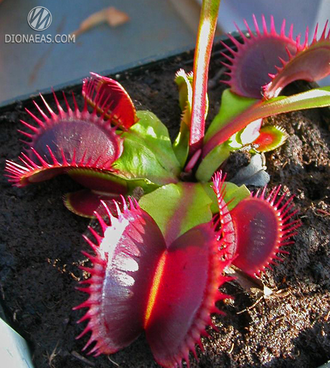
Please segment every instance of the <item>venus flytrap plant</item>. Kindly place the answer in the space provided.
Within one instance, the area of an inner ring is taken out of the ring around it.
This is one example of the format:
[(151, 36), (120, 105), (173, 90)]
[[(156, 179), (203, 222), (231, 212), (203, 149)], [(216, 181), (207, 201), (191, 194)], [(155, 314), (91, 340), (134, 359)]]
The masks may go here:
[[(20, 156), (21, 164), (9, 161), (6, 170), (10, 181), (19, 186), (48, 179), (56, 175), (66, 173), (86, 187), (83, 191), (65, 196), (65, 205), (74, 212), (84, 216), (96, 216), (101, 231), (89, 227), (91, 237), (85, 237), (94, 254), (84, 253), (94, 266), (83, 269), (92, 276), (81, 283), (90, 285), (80, 289), (89, 294), (88, 299), (76, 308), (89, 308), (80, 322), (89, 321), (79, 337), (92, 333), (84, 349), (90, 346), (93, 355), (112, 354), (130, 344), (144, 331), (156, 361), (163, 367), (179, 367), (184, 359), (189, 365), (189, 351), (196, 355), (196, 343), (202, 348), (201, 336), (207, 336), (206, 327), (213, 324), (210, 314), (221, 313), (214, 304), (229, 297), (219, 291), (219, 287), (230, 279), (224, 273), (231, 263), (253, 278), (275, 261), (278, 253), (284, 253), (282, 246), (289, 244), (301, 222), (293, 219), (292, 197), (286, 200), (286, 193), (279, 195), (280, 187), (273, 188), (267, 196), (265, 189), (252, 195), (244, 185), (240, 186), (224, 181), (224, 176), (217, 169), (232, 150), (239, 148), (252, 137), (258, 139), (262, 119), (269, 115), (306, 108), (330, 105), (328, 88), (318, 89), (289, 97), (279, 96), (264, 100), (253, 97), (239, 96), (232, 91), (225, 90), (221, 109), (204, 136), (207, 110), (207, 90), (208, 68), (220, 0), (204, 0), (203, 4), (196, 49), (193, 75), (180, 71), (175, 78), (179, 88), (179, 101), (183, 112), (179, 135), (172, 146), (166, 127), (149, 111), (136, 111), (131, 99), (118, 82), (94, 73), (84, 81), (82, 93), (86, 101), (81, 112), (75, 101), (73, 110), (64, 95), (65, 110), (59, 103), (54, 93), (58, 114), (45, 103), (46, 113), (37, 105), (41, 119), (28, 112), (38, 125), (22, 122), (30, 131), (22, 133), (29, 139), (27, 151)], [(140, 193), (137, 200), (133, 197), (137, 189)], [(90, 113), (87, 104), (94, 108)]]

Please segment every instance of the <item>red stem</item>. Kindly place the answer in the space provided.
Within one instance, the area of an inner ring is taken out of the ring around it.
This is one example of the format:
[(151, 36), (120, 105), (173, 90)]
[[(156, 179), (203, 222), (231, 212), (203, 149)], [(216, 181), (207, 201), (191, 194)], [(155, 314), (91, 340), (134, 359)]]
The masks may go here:
[(209, 65), (209, 64), (218, 15), (220, 0), (203, 0), (197, 39), (194, 60), (193, 77), (193, 96), (189, 148), (189, 155), (190, 157), (198, 150), (202, 148), (202, 146), (205, 130), (206, 100)]

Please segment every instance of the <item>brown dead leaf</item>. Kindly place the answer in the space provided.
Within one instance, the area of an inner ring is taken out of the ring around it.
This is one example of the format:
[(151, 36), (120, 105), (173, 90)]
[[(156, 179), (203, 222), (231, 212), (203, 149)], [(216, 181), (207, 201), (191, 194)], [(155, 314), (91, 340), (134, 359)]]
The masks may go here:
[(81, 23), (79, 29), (73, 32), (72, 34), (77, 36), (102, 23), (106, 22), (111, 27), (117, 27), (129, 21), (130, 20), (129, 16), (125, 13), (119, 10), (114, 7), (109, 7), (96, 12), (91, 15)]

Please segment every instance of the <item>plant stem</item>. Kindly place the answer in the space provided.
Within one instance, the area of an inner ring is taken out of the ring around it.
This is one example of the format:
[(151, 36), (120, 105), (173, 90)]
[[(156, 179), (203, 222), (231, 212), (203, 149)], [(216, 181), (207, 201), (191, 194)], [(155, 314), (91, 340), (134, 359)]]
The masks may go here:
[(205, 130), (206, 100), (209, 65), (209, 64), (218, 15), (220, 0), (203, 0), (198, 31), (194, 60), (193, 75), (193, 96), (189, 146), (189, 155), (190, 157), (198, 150), (202, 148), (202, 146)]

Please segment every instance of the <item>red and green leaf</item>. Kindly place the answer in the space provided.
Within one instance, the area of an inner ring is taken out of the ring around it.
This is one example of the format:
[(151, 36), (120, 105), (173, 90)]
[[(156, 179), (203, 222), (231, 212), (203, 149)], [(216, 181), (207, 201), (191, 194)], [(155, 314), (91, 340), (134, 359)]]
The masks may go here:
[(278, 253), (288, 253), (282, 249), (282, 246), (292, 244), (291, 237), (296, 234), (295, 230), (301, 225), (299, 221), (293, 221), (292, 217), (296, 212), (291, 211), (293, 207), (291, 204), (292, 198), (285, 200), (286, 193), (278, 198), (278, 195), (280, 187), (275, 187), (267, 197), (264, 196), (265, 190), (258, 197), (258, 192), (255, 196), (242, 200), (231, 212), (232, 220), (234, 225), (237, 238), (237, 247), (236, 252), (237, 256), (233, 262), (233, 264), (251, 276), (258, 274), (277, 260), (282, 260), (277, 255)]
[(98, 213), (102, 216), (106, 215), (101, 205), (102, 201), (104, 202), (111, 211), (115, 211), (116, 207), (113, 200), (115, 200), (119, 203), (123, 202), (123, 197), (119, 194), (106, 193), (98, 192), (87, 189), (83, 189), (76, 192), (68, 193), (63, 197), (64, 204), (68, 210), (79, 216), (89, 218), (93, 218), (96, 210), (98, 210)]
[[(286, 86), (290, 83), (297, 80), (304, 80), (310, 82), (317, 81), (329, 75), (330, 73), (330, 30), (327, 29), (327, 24), (326, 24), (319, 39), (317, 39), (317, 33), (318, 27), (316, 27), (311, 45), (307, 46), (306, 43), (304, 48), (295, 55), (289, 54), (289, 60), (281, 60), (281, 64), (276, 73), (270, 75), (272, 81), (263, 87), (263, 94), (265, 98), (271, 98), (278, 95), (282, 90)], [(308, 32), (306, 32), (306, 41), (308, 37)]]
[(108, 216), (106, 221), (97, 213), (98, 220), (102, 230), (101, 234), (90, 228), (91, 232), (95, 239), (93, 241), (86, 237), (85, 238), (94, 251), (93, 255), (84, 253), (93, 264), (93, 268), (81, 268), (91, 274), (91, 277), (82, 283), (91, 285), (89, 287), (81, 289), (89, 294), (89, 299), (74, 309), (83, 308), (88, 308), (87, 313), (78, 322), (88, 320), (88, 324), (78, 338), (83, 337), (86, 333), (91, 332), (90, 338), (85, 346), (84, 350), (94, 342), (95, 344), (90, 352), (96, 355), (113, 353), (128, 345), (138, 337), (143, 330), (146, 310), (152, 283), (152, 275), (156, 272), (157, 266), (166, 248), (163, 237), (158, 227), (152, 218), (131, 200), (129, 210), (125, 201), (123, 211), (118, 208), (115, 218), (106, 205), (104, 206)]
[(50, 117), (35, 103), (41, 117), (40, 119), (31, 112), (26, 110), (38, 125), (35, 125), (22, 121), (23, 125), (29, 128), (30, 132), (22, 132), (31, 142), (26, 142), (28, 146), (26, 153), (22, 153), (19, 158), (22, 165), (8, 160), (6, 168), (8, 179), (19, 187), (35, 182), (47, 180), (59, 174), (66, 173), (73, 169), (89, 172), (92, 170), (112, 173), (114, 162), (121, 156), (123, 148), (122, 138), (117, 135), (111, 125), (96, 114), (96, 110), (90, 113), (85, 105), (82, 111), (79, 110), (74, 98), (74, 109), (72, 110), (65, 96), (66, 112), (60, 105), (54, 92), (58, 115), (53, 111), (41, 96)]
[(257, 139), (253, 141), (253, 147), (259, 152), (267, 152), (275, 149), (283, 145), (288, 137), (288, 135), (285, 130), (281, 127), (269, 125), (267, 125), (260, 128), (259, 135)]
[(281, 60), (288, 58), (288, 55), (294, 55), (304, 47), (300, 45), (299, 40), (294, 40), (292, 25), (287, 36), (285, 29), (286, 23), (284, 19), (279, 35), (276, 31), (273, 16), (271, 19), (270, 30), (268, 30), (266, 21), (264, 16), (262, 16), (262, 33), (255, 16), (253, 16), (255, 30), (255, 34), (251, 29), (245, 20), (245, 25), (249, 33), (249, 38), (237, 27), (243, 41), (242, 44), (229, 34), (229, 37), (237, 48), (237, 52), (224, 43), (223, 44), (230, 53), (231, 55), (223, 54), (228, 60), (230, 64), (224, 63), (229, 69), (230, 82), (224, 82), (229, 84), (232, 91), (241, 96), (260, 99), (263, 86), (270, 82), (270, 78), (269, 74), (276, 74), (277, 67), (281, 66)]
[(215, 116), (206, 132), (204, 140), (204, 145), (219, 131), (232, 121), (234, 118), (238, 117), (254, 104), (258, 101), (253, 98), (242, 97), (234, 93), (229, 89), (225, 89), (222, 94), (220, 108), (218, 114)]
[(316, 81), (330, 74), (330, 33), (326, 24), (322, 33), (321, 37), (317, 40), (317, 33), (318, 27), (316, 27), (312, 43), (308, 46), (308, 39), (309, 33), (307, 28), (305, 35), (305, 39), (303, 43), (300, 42), (300, 35), (295, 40), (293, 37), (293, 26), (291, 25), (287, 36), (285, 30), (286, 22), (283, 20), (280, 33), (276, 32), (274, 20), (272, 15), (269, 30), (264, 16), (262, 16), (262, 32), (255, 16), (253, 16), (255, 31), (254, 33), (245, 20), (245, 25), (249, 33), (249, 38), (236, 26), (242, 38), (242, 42), (238, 41), (229, 34), (229, 37), (237, 48), (237, 51), (223, 43), (230, 55), (223, 53), (229, 63), (223, 63), (230, 69), (227, 74), (231, 77), (228, 83), (233, 92), (241, 96), (259, 98), (264, 97), (268, 99), (279, 95), (283, 88), (290, 83), (297, 80)]
[(125, 130), (129, 128), (137, 122), (138, 120), (135, 107), (130, 97), (126, 91), (121, 85), (120, 83), (110, 78), (99, 75), (95, 73), (90, 73), (91, 77), (84, 79), (83, 83), (82, 94), (87, 102), (94, 108), (108, 119), (115, 125)]
[[(192, 92), (193, 75), (192, 73), (186, 74), (184, 70), (180, 69), (176, 74), (175, 82), (178, 86), (179, 92), (179, 102), (182, 113), (180, 128), (180, 131), (173, 144), (173, 148), (175, 153), (182, 168), (186, 162), (189, 152), (189, 140), (191, 124), (191, 114), (192, 108), (193, 90)], [(208, 97), (206, 94), (206, 104), (205, 119), (208, 112)]]
[(218, 249), (218, 235), (211, 223), (196, 226), (167, 246), (160, 230), (151, 216), (130, 199), (130, 209), (124, 200), (121, 204), (122, 210), (116, 205), (115, 217), (104, 203), (104, 209), (108, 216), (105, 220), (97, 213), (101, 234), (90, 228), (95, 240), (85, 238), (94, 251), (93, 255), (83, 252), (94, 265), (90, 268), (81, 268), (91, 274), (90, 278), (81, 283), (90, 285), (79, 289), (89, 294), (89, 298), (75, 309), (88, 308), (86, 313), (78, 322), (88, 321), (87, 325), (78, 338), (83, 337), (87, 333), (92, 333), (84, 349), (95, 343), (90, 353), (97, 355), (113, 353), (125, 347), (137, 338), (144, 329), (152, 351), (157, 362), (165, 367), (179, 366), (184, 358), (189, 365), (189, 350), (196, 355), (195, 344), (202, 346), (201, 335), (206, 335), (206, 325), (214, 326), (211, 320), (211, 313), (221, 313), (214, 304), (227, 297), (217, 289), (229, 279), (223, 275), (223, 270), (230, 263), (224, 260), (226, 251)]
[(195, 343), (202, 347), (201, 335), (207, 335), (206, 329), (208, 325), (215, 327), (211, 319), (211, 313), (222, 313), (216, 306), (216, 302), (227, 297), (218, 290), (221, 285), (228, 280), (223, 274), (223, 270), (229, 264), (222, 259), (224, 251), (220, 252), (218, 246), (217, 236), (210, 224), (204, 224), (193, 228), (174, 241), (169, 247), (162, 271), (162, 275), (155, 298), (154, 306), (151, 312), (146, 325), (146, 336), (155, 359), (161, 366), (170, 368), (181, 366), (183, 358), (189, 364), (189, 352), (193, 352), (196, 357)]
[(193, 77), (193, 94), (190, 129), (189, 144), (189, 155), (191, 157), (202, 148), (205, 131), (205, 119), (207, 108), (207, 87), (209, 64), (213, 42), (217, 21), (220, 0), (203, 0), (202, 5), (194, 58)]
[(290, 96), (279, 96), (269, 100), (257, 101), (252, 104), (241, 113), (228, 120), (216, 117), (210, 127), (212, 134), (208, 135), (208, 139), (205, 144), (203, 150), (203, 156), (205, 161), (208, 155), (214, 148), (228, 140), (232, 135), (246, 127), (250, 123), (256, 120), (270, 116), (288, 112), (312, 108), (323, 107), (330, 106), (330, 87), (324, 87), (322, 88), (317, 88), (304, 92)]
[(171, 184), (161, 187), (153, 192), (142, 197), (139, 203), (141, 207), (152, 216), (160, 228), (165, 238), (167, 245), (171, 244), (174, 240), (192, 228), (200, 224), (210, 222), (212, 218), (212, 214), (210, 208), (212, 202), (211, 198), (207, 195), (201, 183), (179, 183), (177, 184)]
[(215, 175), (214, 182), (214, 190), (218, 199), (221, 228), (226, 249), (231, 256), (233, 264), (247, 274), (253, 276), (261, 272), (276, 260), (282, 260), (276, 255), (279, 253), (288, 253), (281, 248), (294, 242), (290, 240), (295, 234), (295, 230), (301, 225), (299, 220), (291, 220), (297, 211), (294, 211), (292, 203), (293, 197), (286, 199), (286, 193), (279, 197), (278, 196), (281, 187), (275, 187), (266, 198), (265, 196), (266, 188), (252, 196), (241, 200), (230, 212), (224, 198), (226, 189), (223, 178), (220, 173)]

